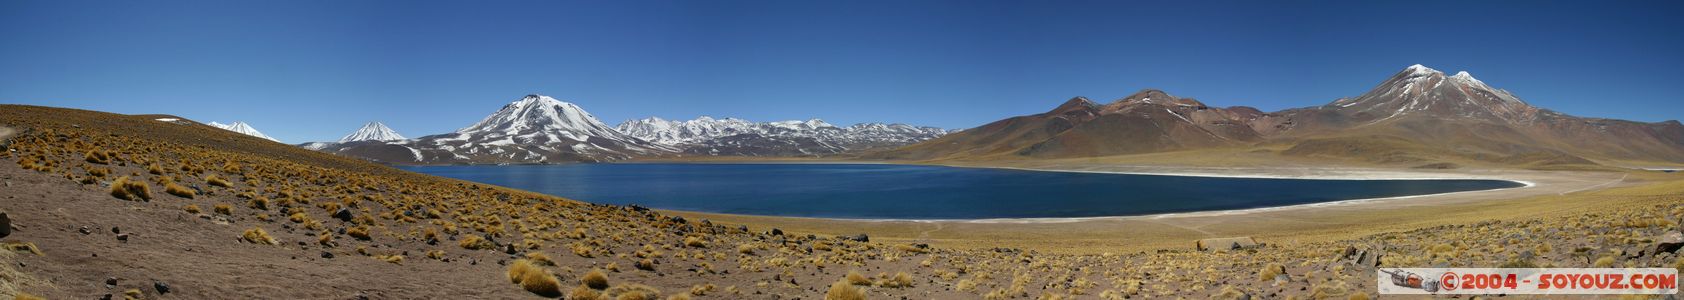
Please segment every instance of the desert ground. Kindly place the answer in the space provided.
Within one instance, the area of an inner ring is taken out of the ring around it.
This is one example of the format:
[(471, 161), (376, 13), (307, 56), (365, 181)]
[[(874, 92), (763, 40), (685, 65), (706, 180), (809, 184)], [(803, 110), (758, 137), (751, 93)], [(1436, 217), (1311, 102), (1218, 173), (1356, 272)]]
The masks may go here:
[[(700, 214), (592, 204), (552, 196), (407, 172), (363, 161), (314, 152), (188, 122), (157, 121), (167, 116), (133, 116), (43, 107), (0, 105), (0, 127), (17, 129), (0, 154), (0, 210), (10, 219), (11, 234), (0, 238), (0, 297), (182, 299), (405, 299), (432, 298), (521, 299), (1174, 299), (1368, 299), (1374, 297), (1376, 267), (1420, 266), (1684, 267), (1668, 234), (1677, 234), (1684, 211), (1684, 176), (1652, 171), (1532, 171), (1505, 169), (1414, 170), (1368, 166), (1296, 169), (1278, 165), (1245, 165), (1238, 175), (1272, 170), (1281, 176), (1484, 176), (1533, 182), (1529, 188), (1255, 211), (1064, 220), (998, 220), (926, 222), (826, 220)], [(1118, 160), (957, 163), (953, 165), (1081, 171), (1208, 173), (1213, 171)], [(1252, 236), (1262, 245), (1212, 251), (1193, 250), (1195, 239)]]

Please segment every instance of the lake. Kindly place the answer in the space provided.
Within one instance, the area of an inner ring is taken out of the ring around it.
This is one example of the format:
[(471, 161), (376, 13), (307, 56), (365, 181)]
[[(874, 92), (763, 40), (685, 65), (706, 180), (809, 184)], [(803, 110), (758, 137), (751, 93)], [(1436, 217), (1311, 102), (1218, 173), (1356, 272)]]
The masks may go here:
[(621, 163), (595, 164), (488, 166), (429, 166), (400, 168), (422, 173), (539, 192), (594, 203), (627, 205), (634, 204), (653, 208), (735, 214), (864, 219), (964, 219), (1122, 216), (1251, 208), (1520, 187), (1520, 183), (1496, 180), (1342, 180), (1227, 178), (1086, 173), (878, 164), (693, 164)]

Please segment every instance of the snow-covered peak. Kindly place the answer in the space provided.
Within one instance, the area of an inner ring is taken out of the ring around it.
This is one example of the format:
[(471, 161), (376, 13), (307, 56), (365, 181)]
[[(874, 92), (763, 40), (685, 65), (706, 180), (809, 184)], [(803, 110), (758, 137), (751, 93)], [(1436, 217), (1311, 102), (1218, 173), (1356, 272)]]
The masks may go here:
[(837, 127), (820, 119), (815, 118), (806, 121), (794, 120), (771, 122), (770, 124), (777, 127), (795, 130), (810, 130), (822, 128), (835, 128)]
[(1461, 71), (1450, 77), (1460, 82), (1466, 83), (1477, 86), (1482, 87), (1488, 87), (1485, 83), (1475, 78), (1469, 73), (1465, 71)]
[(1442, 72), (1425, 66), (1420, 64), (1413, 64), (1405, 69), (1405, 72), (1411, 73), (1411, 77), (1424, 76), (1434, 74), (1442, 74)]
[(495, 133), (503, 135), (519, 135), (536, 133), (569, 134), (575, 139), (582, 139), (586, 136), (613, 137), (621, 135), (575, 104), (564, 102), (548, 96), (532, 94), (508, 104), (482, 120), (470, 126), (460, 129), (456, 133)]
[(222, 124), (213, 121), (207, 124), (206, 125), (234, 132), (265, 139), (278, 142), (279, 141), (262, 133), (246, 123), (238, 121), (231, 124)]
[(360, 141), (381, 141), (402, 140), (407, 139), (383, 124), (379, 122), (369, 122), (356, 131), (346, 136), (339, 140), (340, 143), (344, 143)]

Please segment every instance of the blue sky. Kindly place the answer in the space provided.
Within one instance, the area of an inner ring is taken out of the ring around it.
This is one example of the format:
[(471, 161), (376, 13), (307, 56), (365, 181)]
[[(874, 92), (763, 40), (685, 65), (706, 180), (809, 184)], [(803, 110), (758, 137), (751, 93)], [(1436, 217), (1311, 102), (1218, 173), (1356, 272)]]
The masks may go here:
[(838, 124), (878, 121), (967, 128), (1010, 116), (1042, 112), (1075, 95), (1107, 101), (1150, 87), (1218, 106), (1247, 105), (1269, 110), (1317, 105), (1364, 92), (1409, 64), (1423, 64), (1447, 72), (1465, 70), (1536, 105), (1572, 114), (1648, 121), (1677, 120), (1684, 111), (1684, 2), (1676, 1), (1324, 1), (767, 1), (242, 1), (0, 1), (0, 102), (58, 106), (124, 113), (171, 113), (202, 121), (244, 121), (286, 142), (334, 140), (369, 121), (380, 120), (407, 136), (449, 132), (472, 123), (524, 94), (541, 93), (578, 104), (608, 123), (650, 116), (684, 120), (702, 115), (738, 117), (761, 121), (819, 118)]

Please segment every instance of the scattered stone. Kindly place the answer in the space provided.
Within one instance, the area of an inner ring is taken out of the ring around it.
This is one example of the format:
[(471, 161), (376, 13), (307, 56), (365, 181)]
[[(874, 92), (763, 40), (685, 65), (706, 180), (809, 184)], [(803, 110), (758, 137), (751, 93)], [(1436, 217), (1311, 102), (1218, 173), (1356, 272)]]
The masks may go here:
[(324, 251), (322, 251), (320, 256), (325, 259), (330, 259), (334, 258), (334, 254), (330, 252)]
[(154, 283), (154, 287), (160, 295), (167, 294), (171, 292), (171, 287), (166, 284), (161, 282), (155, 281)]
[(87, 226), (81, 226), (78, 230), (78, 232), (84, 235), (88, 235), (91, 234), (92, 230)]
[(332, 214), (332, 218), (338, 219), (345, 222), (351, 222), (353, 216), (351, 211), (347, 208), (342, 208)]
[(118, 284), (118, 279), (115, 277), (109, 277), (105, 280), (105, 284), (109, 287), (114, 286)]
[(114, 234), (120, 234), (121, 232), (120, 228), (115, 226), (111, 228), (111, 232)]
[(1214, 238), (1197, 240), (1195, 246), (1197, 251), (1226, 251), (1253, 248), (1260, 245), (1251, 237), (1230, 237), (1228, 238)]
[(1672, 253), (1677, 251), (1682, 247), (1684, 247), (1684, 233), (1675, 231), (1673, 232), (1668, 232), (1655, 242), (1655, 244), (1649, 254)]
[(125, 233), (121, 234), (116, 235), (117, 240), (121, 241), (126, 243), (129, 239), (129, 234)]
[(6, 237), (10, 235), (12, 230), (11, 223), (8, 215), (4, 212), (0, 212), (0, 238)]
[(771, 235), (777, 236), (781, 236), (785, 234), (784, 233), (781, 229), (776, 228), (772, 228), (774, 229), (771, 229)]

